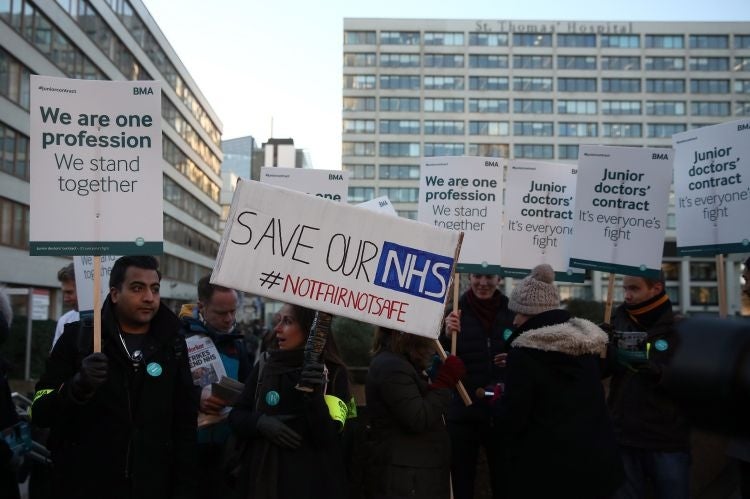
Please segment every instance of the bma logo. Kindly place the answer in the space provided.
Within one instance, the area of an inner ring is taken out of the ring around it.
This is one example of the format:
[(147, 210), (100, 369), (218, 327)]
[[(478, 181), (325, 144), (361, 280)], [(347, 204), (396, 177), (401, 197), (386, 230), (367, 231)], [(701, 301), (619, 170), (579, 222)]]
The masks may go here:
[(653, 153), (652, 156), (652, 160), (668, 160), (668, 154), (666, 153)]
[(499, 163), (496, 161), (485, 161), (485, 166), (495, 167), (499, 167)]
[(329, 180), (343, 180), (343, 175), (341, 174), (329, 174)]
[(385, 241), (383, 246), (375, 277), (375, 284), (382, 287), (439, 302), (443, 302), (447, 289), (453, 262), (453, 258), (399, 245), (391, 242)]
[(742, 124), (738, 124), (737, 127), (737, 131), (748, 130), (750, 130), (750, 123), (744, 123)]
[(153, 89), (150, 87), (134, 87), (133, 90), (133, 95), (153, 95)]

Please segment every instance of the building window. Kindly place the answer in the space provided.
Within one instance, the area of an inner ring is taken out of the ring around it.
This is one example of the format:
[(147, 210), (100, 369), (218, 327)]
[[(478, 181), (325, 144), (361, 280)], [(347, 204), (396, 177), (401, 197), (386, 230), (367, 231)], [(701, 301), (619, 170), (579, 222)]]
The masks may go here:
[(344, 89), (376, 89), (376, 77), (373, 75), (344, 75)]
[(481, 32), (479, 33), (469, 33), (469, 45), (474, 46), (489, 46), (493, 47), (508, 46), (508, 33), (491, 33)]
[(342, 156), (375, 156), (375, 142), (364, 142), (342, 141)]
[(420, 122), (417, 120), (393, 120), (381, 119), (379, 123), (379, 130), (381, 134), (420, 134)]
[(596, 56), (569, 56), (557, 55), (557, 69), (589, 69), (593, 70), (596, 69)]
[(388, 53), (381, 53), (380, 58), (380, 66), (383, 67), (405, 68), (412, 67), (420, 67), (420, 59), (418, 54)]
[(750, 35), (742, 35), (734, 34), (734, 49), (745, 49), (750, 48)]
[(464, 121), (446, 120), (424, 120), (424, 135), (465, 135), (465, 126)]
[(460, 54), (425, 54), (425, 61), (424, 66), (427, 67), (450, 68), (464, 68), (464, 55)]
[(596, 92), (597, 86), (597, 82), (596, 78), (558, 78), (557, 80), (558, 92)]
[(545, 69), (552, 68), (552, 56), (540, 55), (513, 55), (513, 69)]
[(553, 101), (545, 99), (513, 99), (513, 109), (514, 113), (551, 114), (553, 107)]
[(729, 71), (729, 58), (725, 57), (689, 57), (689, 69), (692, 71)]
[(646, 115), (665, 116), (685, 115), (686, 110), (685, 101), (646, 101)]
[(7, 126), (0, 122), (0, 171), (29, 182), (29, 138), (23, 134)]
[(717, 281), (716, 267), (715, 262), (707, 262), (691, 261), (689, 265), (690, 267), (690, 276), (692, 281)]
[(401, 89), (418, 90), (420, 87), (420, 80), (419, 76), (403, 75), (380, 75), (380, 89)]
[(513, 33), (513, 46), (536, 47), (552, 47), (552, 34), (521, 33)]
[(636, 56), (601, 56), (601, 70), (625, 70), (627, 71), (640, 70), (640, 57)]
[(508, 55), (489, 55), (469, 54), (469, 68), (508, 68)]
[(579, 146), (571, 144), (562, 144), (558, 146), (558, 159), (577, 160), (578, 158)]
[(724, 49), (729, 48), (729, 39), (728, 35), (689, 35), (689, 47), (692, 49)]
[(690, 286), (690, 295), (691, 305), (696, 306), (709, 306), (718, 305), (718, 292), (716, 286)]
[(169, 99), (162, 99), (162, 112), (163, 122), (169, 124), (203, 160), (215, 173), (220, 174), (221, 163), (218, 157), (188, 121), (186, 117), (181, 114)]
[(646, 93), (685, 93), (685, 79), (646, 79)]
[(0, 245), (13, 247), (23, 249), (29, 249), (29, 207), (6, 198), (0, 197)]
[(419, 180), (419, 165), (380, 165), (379, 170), (379, 178), (383, 180)]
[(448, 98), (424, 98), (424, 112), (464, 112), (464, 99)]
[(641, 115), (641, 101), (617, 101), (605, 100), (601, 102), (602, 108), (602, 114), (607, 115)]
[(650, 138), (669, 138), (674, 134), (683, 132), (687, 129), (685, 124), (655, 123), (647, 123), (647, 136)]
[(419, 143), (399, 142), (380, 142), (379, 149), (380, 156), (385, 157), (418, 157), (420, 154), (420, 147)]
[(557, 100), (557, 108), (558, 114), (597, 114), (597, 102), (593, 100)]
[(750, 116), (750, 101), (745, 101), (743, 102), (736, 102), (735, 107), (735, 116)]
[(343, 164), (343, 170), (349, 172), (349, 178), (355, 180), (360, 180), (375, 179), (375, 165), (371, 164)]
[(690, 103), (691, 115), (696, 116), (730, 116), (730, 102), (697, 101), (693, 101)]
[(553, 88), (552, 78), (532, 77), (513, 77), (513, 91), (528, 91), (547, 92), (551, 92)]
[(507, 77), (491, 76), (469, 76), (469, 88), (472, 90), (499, 90), (501, 91), (508, 90), (509, 86)]
[(498, 136), (505, 136), (509, 134), (509, 126), (508, 122), (502, 121), (469, 121), (469, 135)]
[(729, 80), (699, 79), (692, 79), (690, 82), (691, 93), (704, 94), (724, 94), (729, 93), (730, 89)]
[(639, 123), (602, 123), (602, 137), (625, 137), (630, 138), (642, 136), (642, 125)]
[(397, 214), (399, 217), (408, 219), (413, 220), (417, 220), (418, 211), (414, 210), (396, 210)]
[(469, 112), (476, 113), (507, 113), (509, 109), (508, 103), (508, 99), (483, 99), (469, 98)]
[(394, 203), (416, 203), (419, 201), (418, 188), (390, 187), (380, 187), (379, 192), (380, 196), (387, 196), (390, 201)]
[(492, 157), (507, 158), (509, 155), (509, 148), (508, 144), (491, 144), (469, 143), (469, 155), (474, 156)]
[(219, 224), (219, 215), (212, 210), (197, 198), (184, 189), (168, 176), (163, 175), (163, 195), (164, 199), (213, 230), (218, 230)]
[(409, 112), (418, 112), (420, 109), (420, 105), (419, 98), (403, 97), (380, 97), (380, 111)]
[(376, 67), (376, 53), (344, 53), (344, 67)]
[(388, 31), (381, 31), (380, 36), (380, 43), (383, 45), (419, 45), (420, 41), (420, 36), (419, 32), (410, 32)]
[(517, 121), (513, 123), (513, 134), (516, 136), (553, 136), (553, 122), (533, 122)]
[(646, 48), (678, 49), (684, 48), (684, 37), (681, 35), (648, 35), (647, 33), (645, 43)]
[(602, 92), (609, 93), (637, 93), (641, 92), (641, 80), (632, 78), (602, 78), (601, 86)]
[(537, 144), (514, 144), (514, 158), (519, 159), (525, 158), (528, 159), (552, 159), (554, 156), (553, 145)]
[(640, 35), (612, 35), (602, 34), (600, 37), (601, 48), (640, 48)]
[(30, 101), (30, 77), (31, 71), (19, 61), (0, 47), (0, 95), (8, 99), (26, 110), (29, 109)]
[(162, 151), (163, 159), (166, 161), (214, 201), (219, 203), (220, 193), (220, 186), (216, 183), (183, 152), (175, 143), (168, 139), (166, 135), (162, 135)]
[(558, 136), (591, 137), (597, 137), (597, 124), (594, 123), (559, 122), (558, 125)]
[(161, 277), (193, 284), (202, 277), (211, 273), (212, 269), (191, 262), (168, 254), (165, 254), (160, 257), (160, 268), (163, 274)]
[(219, 247), (219, 243), (209, 238), (169, 216), (165, 214), (163, 220), (163, 231), (164, 239), (213, 259), (217, 255)]
[(375, 102), (376, 102), (374, 97), (343, 97), (343, 111), (375, 111)]
[(425, 157), (440, 156), (457, 156), (464, 155), (465, 147), (464, 149), (464, 144), (450, 143), (425, 143), (424, 146), (425, 153), (424, 154)]
[(750, 71), (750, 57), (735, 57), (735, 63), (732, 69), (737, 72), (741, 72)]
[(464, 90), (464, 76), (424, 76), (424, 90)]
[(681, 71), (685, 69), (685, 59), (682, 57), (645, 57), (645, 70), (650, 71)]
[(348, 189), (348, 203), (360, 203), (368, 201), (374, 198), (374, 187), (351, 187), (351, 185)]
[(424, 44), (427, 46), (464, 46), (464, 34), (461, 32), (425, 32), (424, 39)]
[(375, 31), (345, 31), (344, 36), (344, 45), (372, 45), (376, 44), (376, 35)]
[(592, 34), (557, 34), (557, 43), (558, 47), (596, 47), (596, 35)]
[(370, 134), (375, 132), (375, 120), (363, 119), (343, 119), (343, 133), (349, 133)]
[(735, 80), (734, 83), (734, 92), (737, 93), (750, 93), (750, 80)]

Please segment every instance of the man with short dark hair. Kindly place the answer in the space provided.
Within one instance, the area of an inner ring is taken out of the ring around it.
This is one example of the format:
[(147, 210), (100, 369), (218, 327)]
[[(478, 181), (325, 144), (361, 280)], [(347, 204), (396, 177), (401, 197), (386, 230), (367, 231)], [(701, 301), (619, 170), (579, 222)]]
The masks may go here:
[(606, 373), (612, 375), (608, 403), (625, 470), (625, 482), (615, 496), (619, 499), (646, 497), (647, 481), (652, 483), (657, 498), (689, 498), (689, 427), (684, 416), (661, 386), (663, 376), (678, 342), (672, 305), (666, 292), (663, 278), (655, 279), (626, 275), (623, 280), (625, 302), (615, 311), (612, 323), (613, 331), (606, 363)]
[(75, 276), (74, 265), (71, 261), (71, 263), (62, 268), (58, 271), (57, 278), (61, 285), (62, 296), (64, 305), (71, 308), (71, 309), (59, 318), (56, 326), (55, 333), (50, 350), (52, 349), (62, 334), (65, 325), (69, 323), (78, 321), (80, 317), (78, 309), (77, 290)]
[(195, 453), (197, 394), (191, 382), (185, 341), (179, 333), (180, 321), (160, 300), (160, 276), (157, 259), (150, 256), (123, 256), (115, 262), (110, 275), (110, 292), (102, 308), (101, 326), (102, 352), (92, 353), (92, 324), (79, 322), (69, 324), (50, 354), (45, 371), (37, 384), (31, 412), (32, 421), (42, 427), (51, 427), (48, 444), (53, 456), (56, 491), (59, 497), (81, 499), (129, 499), (194, 498), (196, 480)]

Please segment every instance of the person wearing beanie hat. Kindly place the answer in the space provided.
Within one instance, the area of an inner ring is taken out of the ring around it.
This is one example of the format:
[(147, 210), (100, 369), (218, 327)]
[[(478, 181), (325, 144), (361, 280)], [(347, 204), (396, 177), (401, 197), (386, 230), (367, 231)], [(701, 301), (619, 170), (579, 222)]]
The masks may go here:
[(582, 499), (608, 497), (621, 485), (623, 473), (612, 426), (609, 419), (600, 378), (600, 354), (606, 348), (607, 336), (601, 329), (588, 320), (573, 317), (560, 307), (559, 295), (554, 284), (554, 270), (544, 263), (534, 268), (529, 276), (520, 281), (511, 294), (509, 308), (516, 313), (514, 323), (516, 330), (510, 338), (511, 346), (507, 359), (505, 389), (500, 402), (500, 422), (508, 452), (507, 498), (577, 497)]

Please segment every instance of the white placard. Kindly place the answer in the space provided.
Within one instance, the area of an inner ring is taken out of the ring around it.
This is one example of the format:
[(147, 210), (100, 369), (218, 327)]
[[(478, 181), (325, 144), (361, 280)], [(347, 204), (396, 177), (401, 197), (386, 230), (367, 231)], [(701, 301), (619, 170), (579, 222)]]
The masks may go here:
[(346, 203), (348, 199), (349, 172), (338, 170), (328, 170), (270, 167), (262, 167), (259, 181), (272, 185), (283, 187), (334, 201), (340, 201)]
[(554, 268), (557, 281), (583, 282), (586, 271), (570, 267), (569, 262), (573, 231), (577, 166), (568, 164), (522, 160), (509, 161), (506, 179), (504, 223), (502, 233), (502, 250), (501, 255), (503, 275), (524, 278), (537, 264), (546, 263)]
[(362, 203), (357, 204), (356, 206), (362, 208), (368, 209), (372, 211), (376, 211), (392, 216), (398, 216), (398, 214), (387, 196), (382, 196)]
[(32, 320), (45, 320), (49, 319), (49, 315), (50, 295), (48, 290), (34, 289), (32, 296)]
[(503, 168), (498, 158), (456, 156), (454, 157), (435, 157), (423, 158), (421, 166), (418, 214), (418, 220), (425, 223), (449, 230), (463, 231), (465, 235), (457, 268), (457, 272), (501, 273), (500, 263), (501, 245)]
[[(94, 271), (93, 256), (75, 256), (73, 260), (76, 285), (76, 290), (78, 305), (79, 312), (93, 311), (94, 305)], [(114, 262), (120, 257), (115, 255), (103, 255), (101, 258), (100, 276), (101, 274), (100, 295), (100, 304), (103, 304), (109, 291), (109, 279)]]
[(235, 191), (230, 212), (211, 279), (212, 283), (350, 318), (432, 338), (438, 335), (460, 233), (439, 229), (429, 225), (303, 194), (298, 192), (253, 181), (240, 181)]
[(30, 136), (30, 251), (31, 255), (158, 254), (163, 253), (161, 100), (160, 83), (153, 81), (111, 81), (79, 80), (31, 75)]
[(750, 120), (746, 119), (692, 130), (673, 135), (673, 144), (675, 149), (674, 176), (677, 252), (681, 255), (713, 255), (723, 253), (742, 253), (750, 251)]
[(579, 152), (575, 210), (574, 236), (571, 251), (570, 265), (574, 267), (655, 278), (660, 274), (672, 171), (672, 149), (581, 145)]

